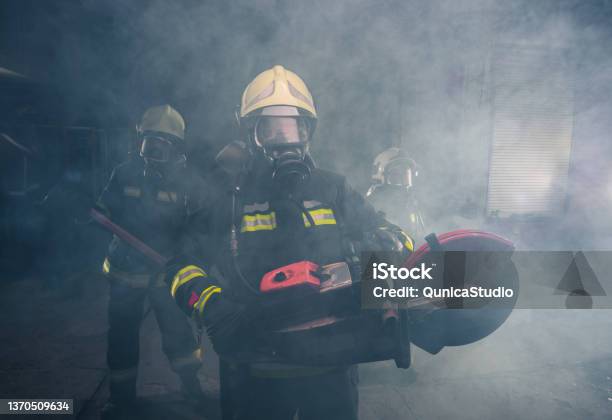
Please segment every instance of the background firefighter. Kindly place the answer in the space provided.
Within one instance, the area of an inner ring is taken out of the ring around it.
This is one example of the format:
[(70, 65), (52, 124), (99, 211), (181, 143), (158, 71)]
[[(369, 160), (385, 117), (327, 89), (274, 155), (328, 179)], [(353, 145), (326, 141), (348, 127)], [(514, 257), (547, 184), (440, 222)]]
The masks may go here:
[[(138, 252), (114, 235), (102, 268), (110, 281), (109, 324), (107, 360), (110, 370), (110, 401), (105, 407), (103, 415), (108, 417), (130, 415), (135, 408), (136, 383), (139, 354), (139, 330), (143, 317), (143, 301), (148, 297), (161, 331), (163, 351), (167, 356), (173, 369), (181, 379), (183, 392), (192, 399), (198, 399), (201, 395), (200, 385), (196, 375), (200, 365), (199, 346), (194, 337), (192, 328), (184, 314), (177, 309), (160, 279), (159, 269)], [(177, 253), (176, 245), (182, 235), (181, 227), (188, 216), (188, 207), (194, 194), (198, 178), (190, 172), (186, 164), (184, 133), (185, 125), (182, 116), (168, 104), (147, 109), (138, 128), (141, 144), (140, 153), (115, 169), (97, 204), (113, 221), (140, 238), (157, 251), (170, 257)]]
[(427, 233), (419, 198), (419, 167), (415, 161), (407, 156), (405, 152), (396, 147), (392, 147), (377, 155), (373, 163), (372, 184), (366, 195), (371, 204), (378, 210), (382, 211), (388, 220), (407, 230), (412, 234), (419, 237), (423, 236)]
[(232, 172), (233, 182), (208, 182), (209, 194), (189, 230), (204, 235), (206, 247), (203, 255), (187, 258), (170, 268), (171, 293), (182, 308), (201, 319), (221, 359), (221, 392), (223, 416), (229, 419), (293, 419), (297, 411), (300, 419), (357, 419), (358, 413), (357, 368), (352, 366), (312, 367), (289, 365), (280, 360), (272, 363), (237, 363), (232, 360), (231, 353), (258, 350), (249, 343), (258, 327), (257, 314), (267, 300), (258, 292), (262, 276), (273, 269), (301, 261), (310, 261), (320, 266), (347, 260), (347, 241), (366, 241), (380, 248), (410, 253), (413, 241), (398, 228), (388, 223), (339, 175), (317, 168), (310, 157), (309, 148), (317, 116), (312, 97), (304, 82), (295, 74), (277, 65), (257, 76), (247, 87), (242, 97), (239, 119), (246, 144), (234, 143), (226, 148), (230, 158), (222, 152), (217, 160)]

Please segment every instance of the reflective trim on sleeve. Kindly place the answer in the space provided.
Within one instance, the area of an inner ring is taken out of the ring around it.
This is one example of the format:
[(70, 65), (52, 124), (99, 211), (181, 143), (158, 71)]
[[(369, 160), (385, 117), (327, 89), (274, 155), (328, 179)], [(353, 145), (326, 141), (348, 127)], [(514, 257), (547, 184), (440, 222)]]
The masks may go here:
[[(337, 224), (334, 214), (333, 210), (329, 208), (323, 208), (315, 210), (308, 210), (316, 226), (323, 225), (333, 225)], [(305, 227), (310, 227), (311, 224), (307, 217), (304, 213), (302, 214)]]
[(414, 243), (411, 237), (404, 232), (400, 231), (402, 237), (403, 235), (403, 243), (406, 248), (411, 252), (413, 252), (414, 248)]
[(109, 274), (110, 270), (110, 262), (107, 257), (106, 259), (105, 257), (102, 267), (102, 272), (105, 274)]
[(241, 228), (241, 232), (251, 232), (265, 230), (274, 230), (276, 227), (276, 220), (275, 211), (270, 213), (264, 214), (243, 215), (242, 225)]
[(199, 267), (193, 265), (189, 265), (180, 270), (174, 277), (171, 287), (171, 294), (174, 298), (179, 287), (190, 281), (195, 278), (200, 277), (206, 277), (207, 275), (205, 271)]
[(194, 305), (194, 310), (196, 307), (200, 315), (202, 315), (205, 306), (211, 296), (222, 291), (221, 287), (215, 286), (210, 286), (204, 290), (200, 296), (198, 300)]

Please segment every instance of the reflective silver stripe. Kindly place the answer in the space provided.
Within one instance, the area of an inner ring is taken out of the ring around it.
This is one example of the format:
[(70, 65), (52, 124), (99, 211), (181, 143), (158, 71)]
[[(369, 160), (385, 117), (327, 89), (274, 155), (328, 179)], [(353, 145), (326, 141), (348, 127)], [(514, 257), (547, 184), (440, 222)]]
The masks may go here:
[(268, 201), (263, 203), (256, 203), (245, 205), (244, 204), (243, 211), (245, 213), (263, 212), (269, 210), (269, 205)]
[(206, 277), (207, 275), (205, 271), (199, 267), (194, 265), (190, 265), (181, 269), (174, 277), (171, 286), (170, 294), (175, 297), (178, 288), (195, 278), (200, 277)]
[[(336, 220), (332, 209), (326, 208), (320, 208), (322, 209), (310, 210), (308, 212), (316, 225), (336, 225)], [(311, 225), (309, 220), (307, 216), (303, 214), (304, 223), (306, 227), (310, 227)]]
[(276, 228), (276, 221), (275, 214), (276, 213), (272, 212), (268, 214), (264, 214), (244, 215), (243, 218), (241, 228), (241, 232), (246, 232), (264, 230), (272, 230)]
[(124, 195), (132, 197), (139, 197), (141, 196), (141, 192), (140, 188), (133, 186), (124, 186), (123, 190), (124, 194)]
[(308, 209), (320, 206), (322, 205), (322, 203), (318, 201), (314, 200), (305, 200), (307, 201), (303, 201), (303, 206)]
[(177, 193), (175, 192), (162, 191), (158, 191), (157, 198), (159, 201), (170, 202), (176, 202), (177, 200)]
[(192, 268), (192, 269), (184, 271), (180, 270), (180, 275), (178, 275), (180, 281), (184, 279), (188, 276), (192, 274), (200, 274), (201, 276), (205, 276), (205, 272), (200, 268), (196, 267)]
[(315, 220), (315, 224), (317, 220), (324, 220), (328, 219), (331, 220), (335, 220), (335, 218), (333, 214), (317, 214), (319, 215), (314, 215), (313, 218)]

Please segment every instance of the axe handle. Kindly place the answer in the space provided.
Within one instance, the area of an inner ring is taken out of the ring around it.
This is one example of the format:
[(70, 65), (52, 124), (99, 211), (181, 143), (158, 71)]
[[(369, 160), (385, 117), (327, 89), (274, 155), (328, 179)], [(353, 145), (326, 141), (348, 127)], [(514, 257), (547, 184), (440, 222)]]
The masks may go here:
[(168, 259), (157, 252), (141, 240), (110, 220), (110, 219), (97, 210), (92, 208), (90, 211), (93, 220), (114, 234), (130, 246), (131, 246), (157, 265), (161, 267), (165, 266), (168, 261)]

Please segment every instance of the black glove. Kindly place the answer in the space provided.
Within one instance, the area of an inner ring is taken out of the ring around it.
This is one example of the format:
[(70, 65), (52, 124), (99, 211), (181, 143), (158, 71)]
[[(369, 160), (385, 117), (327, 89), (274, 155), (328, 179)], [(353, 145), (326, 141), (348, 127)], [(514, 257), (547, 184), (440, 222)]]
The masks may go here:
[(360, 244), (360, 252), (372, 252), (376, 253), (378, 259), (385, 262), (396, 265), (401, 265), (406, 259), (409, 256), (410, 252), (406, 246), (402, 241), (404, 238), (402, 232), (384, 228), (380, 228), (368, 232), (364, 232), (363, 239)]
[(248, 335), (248, 327), (249, 321), (252, 317), (247, 308), (247, 305), (227, 299), (222, 293), (215, 293), (205, 307), (202, 316), (202, 320), (216, 352), (220, 354), (239, 351), (244, 345)]
[(385, 228), (381, 228), (370, 231), (364, 232), (361, 244), (361, 251), (384, 252), (393, 252), (404, 253), (408, 251), (402, 241), (403, 238), (401, 233)]

